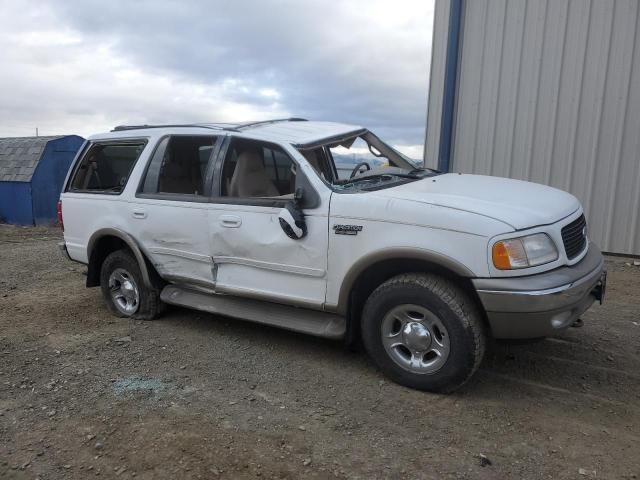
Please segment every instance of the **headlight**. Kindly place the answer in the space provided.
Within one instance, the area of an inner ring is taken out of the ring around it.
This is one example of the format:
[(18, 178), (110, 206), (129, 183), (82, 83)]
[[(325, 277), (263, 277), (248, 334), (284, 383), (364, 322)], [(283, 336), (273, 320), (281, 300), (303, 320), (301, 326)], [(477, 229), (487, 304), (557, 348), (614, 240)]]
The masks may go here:
[(548, 263), (558, 259), (558, 252), (554, 243), (546, 233), (539, 233), (531, 235), (512, 239), (502, 240), (495, 243), (492, 248), (492, 256), (495, 267), (501, 270), (507, 270), (531, 267)]

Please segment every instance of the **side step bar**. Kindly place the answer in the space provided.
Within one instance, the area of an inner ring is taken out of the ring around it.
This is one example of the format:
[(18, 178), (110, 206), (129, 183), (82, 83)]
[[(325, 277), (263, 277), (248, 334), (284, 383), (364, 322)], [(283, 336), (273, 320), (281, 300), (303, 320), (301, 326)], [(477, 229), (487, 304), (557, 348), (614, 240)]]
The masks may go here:
[(333, 314), (251, 299), (222, 294), (205, 293), (168, 284), (161, 292), (161, 300), (169, 304), (186, 307), (221, 315), (255, 322), (316, 336), (332, 339), (343, 339), (346, 331), (346, 322), (344, 318)]

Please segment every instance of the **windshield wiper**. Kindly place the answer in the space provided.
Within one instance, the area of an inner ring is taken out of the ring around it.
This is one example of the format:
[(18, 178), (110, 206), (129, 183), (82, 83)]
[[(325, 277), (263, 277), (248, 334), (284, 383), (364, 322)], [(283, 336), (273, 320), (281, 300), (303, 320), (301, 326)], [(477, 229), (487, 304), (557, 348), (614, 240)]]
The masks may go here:
[(366, 180), (373, 180), (387, 177), (391, 179), (393, 177), (415, 179), (419, 179), (423, 177), (421, 176), (414, 175), (410, 173), (405, 174), (401, 173), (382, 173), (373, 175), (356, 177), (348, 180), (342, 181), (340, 183), (336, 182), (337, 185), (343, 186)]
[(430, 174), (427, 176), (432, 176), (441, 174), (441, 172), (437, 170), (429, 168), (423, 167), (418, 167), (420, 168), (415, 168), (408, 173), (410, 174), (414, 174), (414, 175), (420, 172), (427, 172)]

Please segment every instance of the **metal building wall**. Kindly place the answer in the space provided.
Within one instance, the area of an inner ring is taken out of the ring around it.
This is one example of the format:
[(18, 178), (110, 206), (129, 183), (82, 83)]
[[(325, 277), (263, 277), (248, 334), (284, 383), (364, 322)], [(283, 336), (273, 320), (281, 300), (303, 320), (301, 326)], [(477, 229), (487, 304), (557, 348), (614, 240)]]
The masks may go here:
[(426, 133), (424, 158), (426, 167), (437, 168), (442, 124), (443, 102), (445, 83), (445, 74), (451, 2), (438, 0), (435, 5), (430, 76)]
[[(465, 0), (463, 6), (458, 67), (450, 170), (504, 176), (548, 184), (572, 192), (583, 203), (590, 225), (590, 237), (606, 251), (640, 255), (640, 33), (640, 8), (638, 0)], [(433, 106), (443, 99), (434, 86), (430, 90), (428, 128), (443, 117)], [(443, 148), (427, 135), (425, 155)], [(434, 39), (434, 48), (446, 48), (446, 38)], [(444, 9), (436, 7), (436, 22), (444, 22)], [(438, 4), (451, 4), (454, 0), (437, 0)], [(444, 75), (434, 68), (432, 75)]]
[(0, 183), (0, 223), (7, 223), (21, 225), (33, 225), (33, 216), (31, 198), (31, 184), (28, 182), (5, 181)]

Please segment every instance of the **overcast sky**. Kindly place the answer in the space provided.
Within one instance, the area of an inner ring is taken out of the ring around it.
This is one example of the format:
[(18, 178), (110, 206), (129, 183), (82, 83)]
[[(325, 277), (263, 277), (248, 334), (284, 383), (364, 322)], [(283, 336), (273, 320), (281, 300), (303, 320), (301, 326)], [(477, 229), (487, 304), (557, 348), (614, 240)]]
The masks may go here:
[(74, 133), (86, 136), (121, 124), (214, 121), (240, 121), (291, 116), (364, 124), (415, 157), (421, 157), (426, 112), (433, 15), (433, 0), (333, 0), (288, 0), (166, 1), (80, 0), (52, 1), (0, 0), (0, 137), (33, 135), (37, 126), (41, 135)]

